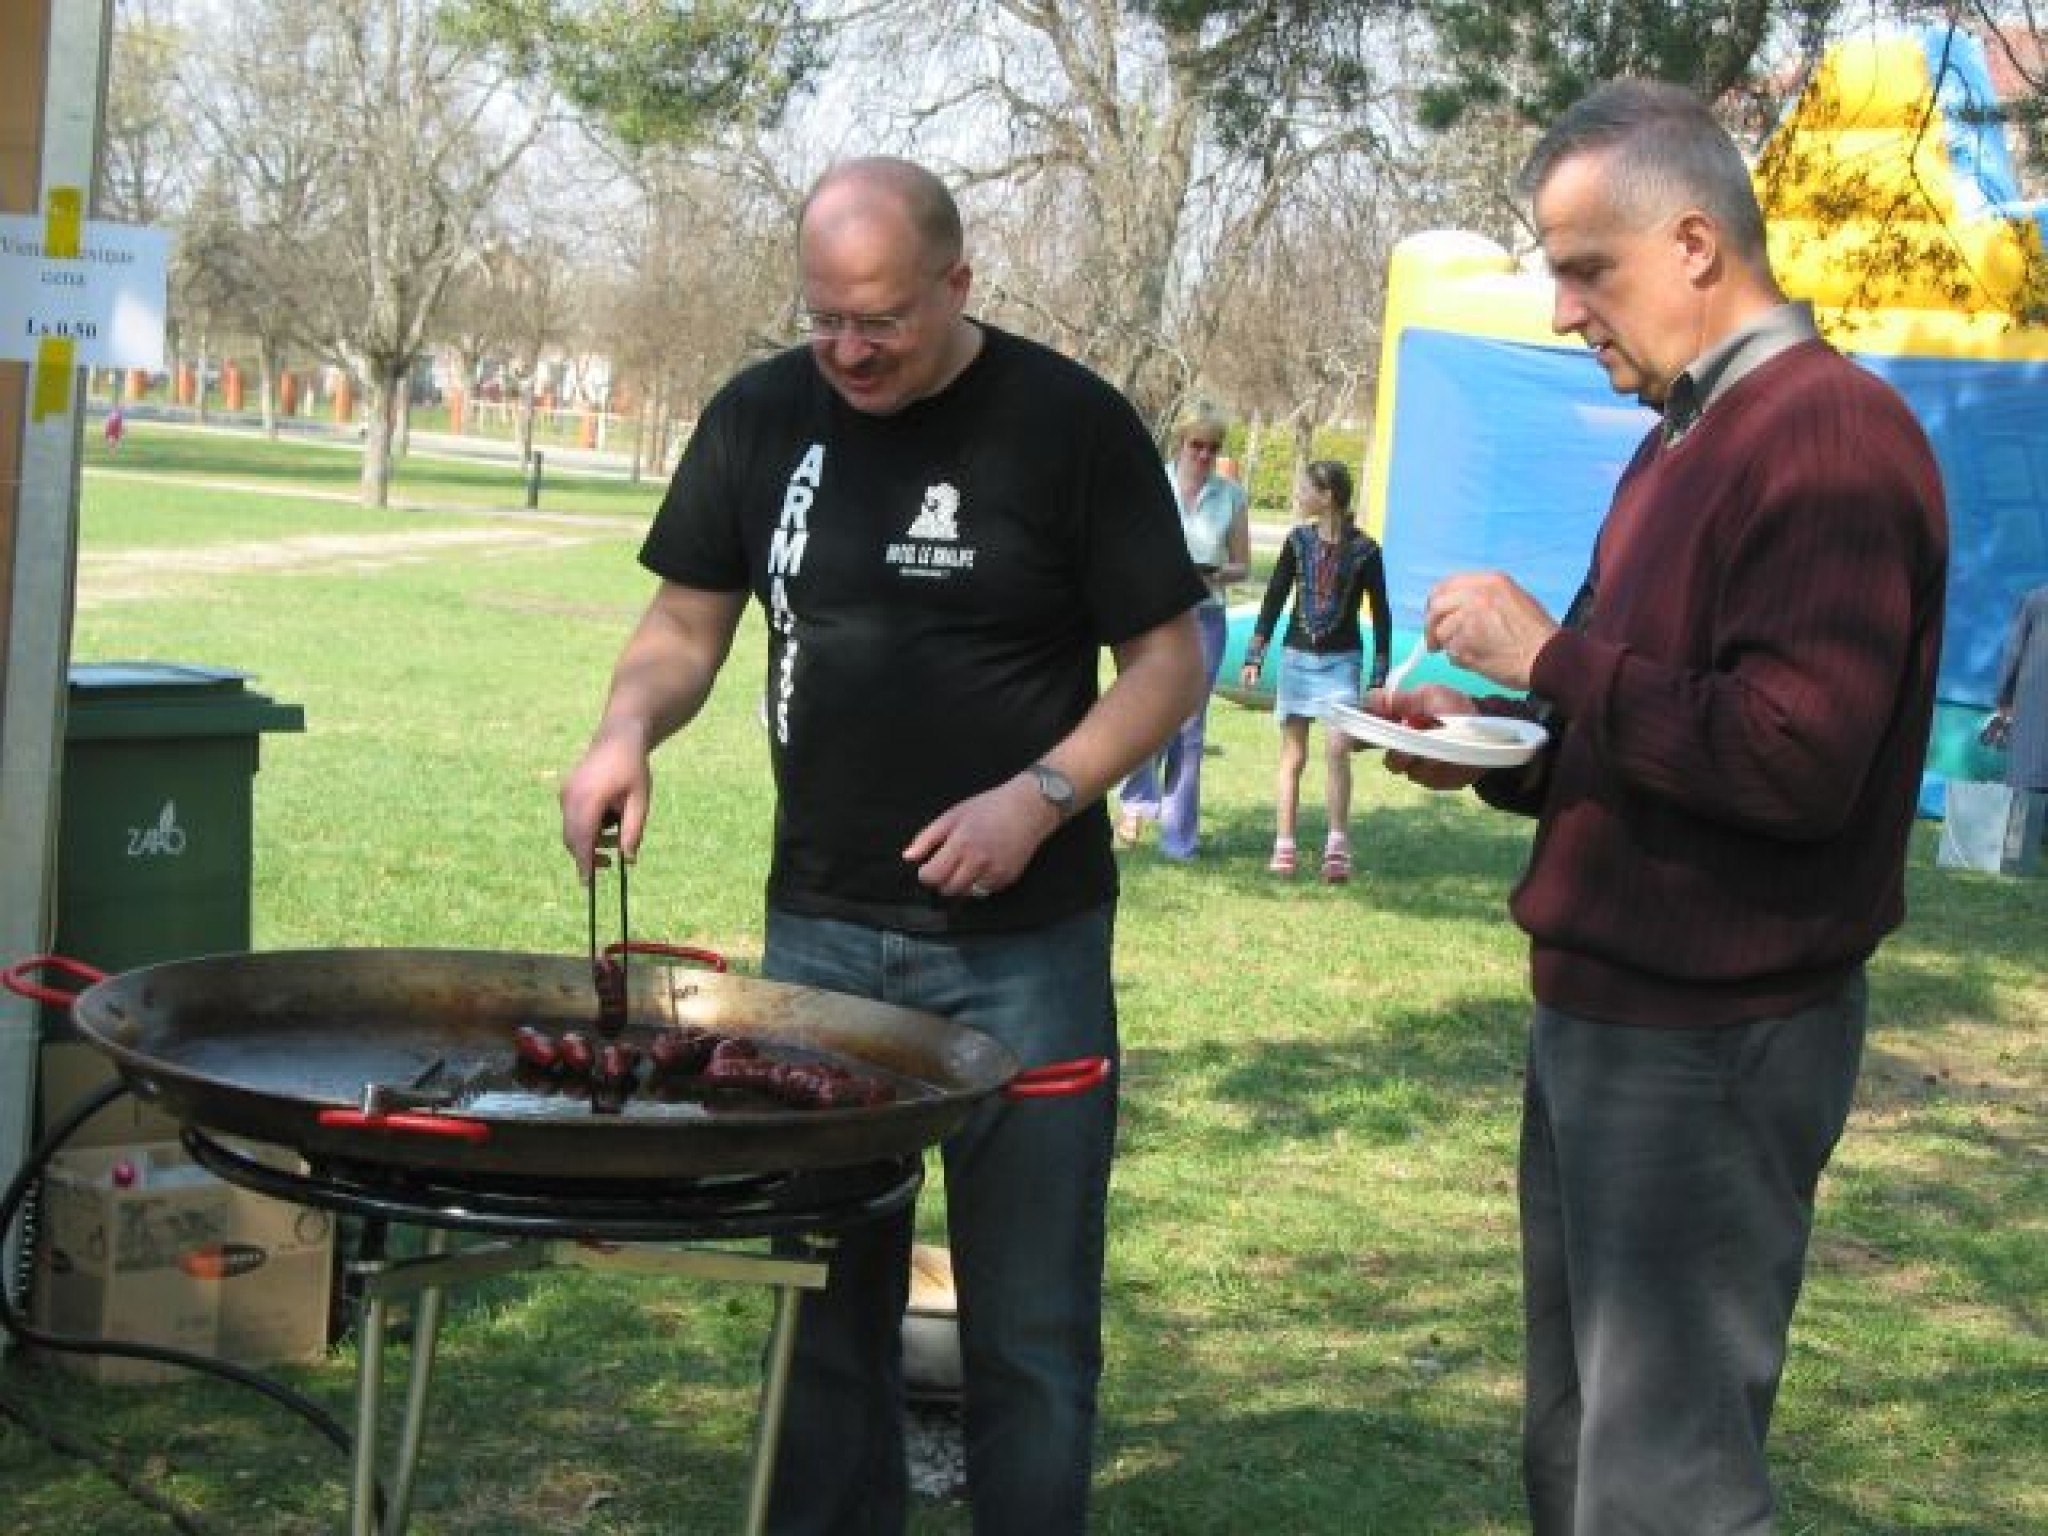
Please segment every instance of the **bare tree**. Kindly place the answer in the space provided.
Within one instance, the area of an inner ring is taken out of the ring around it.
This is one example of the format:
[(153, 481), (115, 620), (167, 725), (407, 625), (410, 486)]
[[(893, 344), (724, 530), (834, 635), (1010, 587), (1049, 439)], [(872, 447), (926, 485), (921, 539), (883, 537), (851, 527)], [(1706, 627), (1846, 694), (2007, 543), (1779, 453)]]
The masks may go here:
[[(1394, 249), (1408, 235), (1431, 228), (1477, 229), (1510, 246), (1517, 240), (1516, 215), (1507, 189), (1531, 129), (1475, 112), (1444, 133), (1426, 133), (1396, 109), (1374, 160), (1338, 157), (1309, 168), (1251, 253), (1233, 299), (1225, 307), (1204, 374), (1204, 389), (1232, 401), (1256, 423), (1282, 425), (1296, 471), (1316, 452), (1315, 433), (1326, 424), (1369, 417), (1377, 383), (1387, 276)], [(1427, 81), (1434, 41), (1424, 28), (1380, 28), (1380, 67), (1403, 81)], [(1247, 448), (1264, 449), (1265, 433), (1261, 429)]]
[(180, 261), (221, 313), (256, 343), (260, 401), (265, 430), (276, 431), (280, 373), (292, 352), (310, 352), (326, 361), (339, 361), (311, 317), (306, 295), (327, 283), (326, 256), (330, 236), (345, 214), (344, 147), (329, 115), (318, 109), (319, 7), (305, 3), (272, 4), (242, 12), (242, 25), (209, 30), (205, 47), (189, 49), (178, 95), (207, 171), (180, 234)]
[(362, 495), (365, 505), (386, 505), (395, 436), (403, 421), (411, 375), (427, 344), (442, 296), (506, 176), (548, 124), (537, 103), (517, 94), (479, 46), (455, 42), (431, 0), (267, 0), (238, 9), (193, 90), (217, 163), (227, 168), (249, 238), (238, 252), (246, 269), (261, 275), (263, 315), (251, 320), (261, 336), (283, 325), (319, 354), (346, 366), (364, 385), (367, 403)]
[[(137, 226), (169, 223), (190, 190), (181, 171), (190, 161), (187, 136), (176, 107), (175, 84), (187, 41), (170, 12), (169, 0), (120, 0), (115, 13), (96, 193), (96, 216)], [(167, 329), (174, 364), (178, 348), (181, 306), (174, 306)]]
[[(1349, 157), (1371, 158), (1380, 142), (1382, 87), (1371, 66), (1377, 39), (1367, 22), (1399, 7), (1366, 3), (1118, 3), (1114, 0), (882, 0), (869, 44), (886, 58), (900, 87), (906, 132), (927, 146), (953, 147), (956, 181), (968, 188), (999, 184), (1006, 204), (1030, 209), (1029, 226), (992, 214), (978, 247), (1002, 252), (990, 273), (995, 291), (1011, 298), (1028, 294), (1049, 337), (1086, 358), (1161, 421), (1194, 383), (1263, 232), (1317, 167)], [(1027, 270), (1021, 257), (1042, 252), (1054, 265)]]
[(173, 89), (187, 41), (161, 0), (120, 0), (116, 10), (102, 140), (98, 196), (101, 215), (130, 224), (152, 224), (164, 221), (178, 205), (186, 185), (180, 169), (189, 162)]
[(531, 229), (524, 237), (501, 244), (492, 252), (493, 291), (505, 304), (504, 360), (518, 390), (517, 439), (522, 462), (532, 459), (539, 384), (544, 363), (571, 338), (576, 317), (569, 253), (562, 239)]
[(393, 440), (409, 402), (409, 377), (427, 345), (442, 296), (500, 186), (547, 126), (546, 116), (490, 66), (485, 49), (456, 42), (439, 26), (439, 7), (425, 0), (322, 0), (313, 30), (315, 104), (345, 151), (338, 170), (344, 211), (322, 241), (331, 279), (305, 295), (311, 327), (361, 377), (367, 397), (362, 492), (365, 505), (387, 505)]
[(693, 163), (677, 153), (636, 155), (632, 165), (633, 206), (613, 229), (615, 273), (591, 314), (594, 339), (613, 360), (616, 377), (637, 403), (635, 473), (665, 463), (673, 421), (693, 418), (714, 387), (740, 364), (786, 339), (794, 191), (728, 153), (711, 165)]

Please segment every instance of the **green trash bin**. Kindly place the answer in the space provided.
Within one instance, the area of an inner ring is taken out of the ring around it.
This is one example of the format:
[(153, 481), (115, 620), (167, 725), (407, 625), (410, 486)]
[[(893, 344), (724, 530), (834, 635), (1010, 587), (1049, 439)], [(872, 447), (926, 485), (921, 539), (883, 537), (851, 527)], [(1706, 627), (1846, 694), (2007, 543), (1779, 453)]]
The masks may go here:
[[(70, 671), (60, 819), (56, 901), (56, 951), (112, 973), (172, 959), (246, 950), (251, 942), (252, 799), (262, 733), (304, 730), (303, 710), (249, 689), (245, 673), (208, 667), (148, 662), (76, 664)], [(45, 1010), (45, 1037), (49, 1039), (56, 1010)]]

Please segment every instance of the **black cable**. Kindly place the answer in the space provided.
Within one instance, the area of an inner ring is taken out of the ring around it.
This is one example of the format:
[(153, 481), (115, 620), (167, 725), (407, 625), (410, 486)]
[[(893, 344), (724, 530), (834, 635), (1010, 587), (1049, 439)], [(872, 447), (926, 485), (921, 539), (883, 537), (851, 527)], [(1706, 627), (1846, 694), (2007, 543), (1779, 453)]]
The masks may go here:
[[(256, 1391), (305, 1420), (352, 1459), (355, 1439), (344, 1425), (313, 1400), (279, 1382), (232, 1361), (161, 1345), (50, 1333), (28, 1322), (16, 1309), (9, 1285), (0, 1284), (0, 1324), (16, 1339), (49, 1351), (98, 1354), (157, 1362), (213, 1375)], [(28, 1192), (41, 1178), (52, 1156), (86, 1120), (130, 1090), (118, 1077), (98, 1087), (64, 1113), (33, 1148), (0, 1200), (0, 1238), (12, 1230), (26, 1203)], [(381, 1525), (385, 1501), (380, 1483), (373, 1488), (377, 1523)]]
[(0, 1397), (0, 1414), (39, 1439), (54, 1452), (81, 1462), (111, 1482), (133, 1501), (159, 1515), (181, 1536), (206, 1536), (205, 1530), (185, 1511), (138, 1478), (130, 1476), (96, 1454), (95, 1448), (31, 1417), (17, 1404)]

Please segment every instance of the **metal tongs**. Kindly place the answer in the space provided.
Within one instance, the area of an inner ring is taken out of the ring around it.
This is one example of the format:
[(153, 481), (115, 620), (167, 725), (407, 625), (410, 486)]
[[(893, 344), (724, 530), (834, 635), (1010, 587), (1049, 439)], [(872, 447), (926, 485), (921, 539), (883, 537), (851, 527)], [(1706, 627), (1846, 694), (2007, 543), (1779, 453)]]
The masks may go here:
[[(595, 843), (592, 875), (588, 885), (588, 945), (592, 977), (597, 996), (597, 1027), (603, 1035), (614, 1036), (624, 1030), (630, 1008), (626, 959), (631, 947), (630, 936), (627, 862), (619, 847), (619, 822), (615, 813), (607, 815)], [(618, 943), (600, 948), (598, 929), (598, 869), (609, 866), (617, 871), (619, 911), (619, 936)]]

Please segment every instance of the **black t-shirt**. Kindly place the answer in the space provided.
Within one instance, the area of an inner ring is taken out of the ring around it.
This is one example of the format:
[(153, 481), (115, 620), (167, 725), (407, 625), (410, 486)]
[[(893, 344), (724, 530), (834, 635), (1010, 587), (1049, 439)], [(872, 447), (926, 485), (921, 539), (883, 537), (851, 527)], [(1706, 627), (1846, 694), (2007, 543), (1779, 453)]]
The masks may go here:
[(741, 372), (706, 407), (642, 550), (642, 563), (666, 581), (709, 591), (752, 590), (770, 622), (766, 707), (779, 800), (768, 899), (779, 908), (915, 931), (993, 931), (1039, 925), (1113, 898), (1117, 884), (1101, 805), (1090, 806), (1047, 841), (1018, 883), (988, 902), (948, 902), (925, 889), (900, 851), (942, 809), (1007, 779), (1054, 747), (1096, 700), (1100, 648), (1140, 635), (1199, 602), (1204, 590), (1187, 557), (1173, 498), (1152, 439), (1130, 404), (1091, 372), (1039, 345), (985, 326), (982, 352), (945, 391), (886, 418), (857, 413), (832, 391), (802, 347)]

